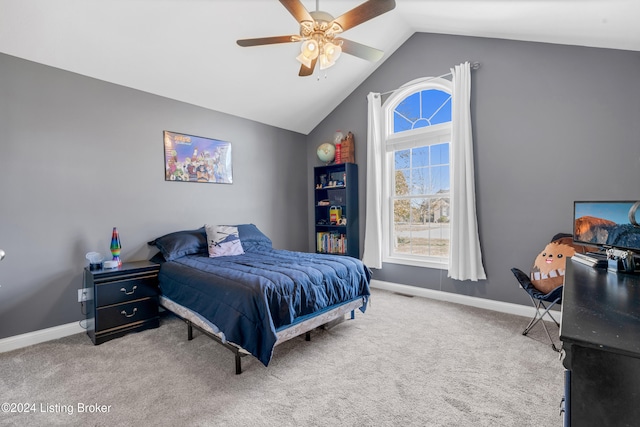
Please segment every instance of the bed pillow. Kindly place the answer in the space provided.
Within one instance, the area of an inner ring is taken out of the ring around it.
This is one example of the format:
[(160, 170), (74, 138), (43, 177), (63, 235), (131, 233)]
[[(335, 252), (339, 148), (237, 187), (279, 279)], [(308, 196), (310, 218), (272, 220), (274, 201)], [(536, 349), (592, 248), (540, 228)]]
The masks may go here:
[(238, 228), (234, 226), (220, 225), (205, 225), (207, 240), (209, 257), (231, 256), (244, 254), (244, 250), (239, 237)]
[(186, 255), (202, 253), (207, 254), (207, 243), (205, 227), (193, 230), (186, 230), (170, 233), (148, 242), (148, 245), (155, 246), (159, 249), (166, 261), (171, 261)]
[(237, 227), (239, 234), (240, 240), (245, 251), (249, 250), (255, 246), (262, 247), (272, 248), (272, 241), (264, 234), (258, 229), (256, 225), (252, 224), (238, 224)]

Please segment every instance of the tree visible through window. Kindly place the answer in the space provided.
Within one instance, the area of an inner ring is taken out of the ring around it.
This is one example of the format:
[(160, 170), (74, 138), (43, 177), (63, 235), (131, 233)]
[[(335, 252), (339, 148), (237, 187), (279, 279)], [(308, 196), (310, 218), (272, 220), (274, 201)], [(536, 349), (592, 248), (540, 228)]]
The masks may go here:
[(427, 82), (407, 94), (406, 91), (387, 101), (386, 176), (388, 177), (384, 199), (390, 201), (387, 217), (387, 261), (412, 264), (423, 262), (446, 264), (449, 252), (450, 162), (449, 150), (451, 133), (451, 98), (450, 89), (441, 83)]

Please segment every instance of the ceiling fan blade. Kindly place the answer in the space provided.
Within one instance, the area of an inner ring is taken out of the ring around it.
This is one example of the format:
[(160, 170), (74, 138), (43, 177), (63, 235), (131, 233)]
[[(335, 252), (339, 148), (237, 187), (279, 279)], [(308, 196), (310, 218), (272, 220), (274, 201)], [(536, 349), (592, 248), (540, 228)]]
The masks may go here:
[(336, 38), (336, 40), (342, 41), (342, 51), (345, 53), (370, 61), (375, 62), (381, 59), (384, 54), (383, 50), (376, 49), (353, 41), (342, 38)]
[(306, 67), (305, 65), (302, 65), (299, 72), (299, 76), (301, 77), (308, 76), (312, 75), (317, 61), (317, 58), (316, 58), (312, 60), (310, 67)]
[(369, 0), (364, 3), (354, 8), (335, 19), (333, 22), (338, 23), (342, 28), (345, 31), (371, 19), (383, 14), (395, 8), (395, 0)]
[(288, 35), (286, 36), (281, 36), (265, 37), (259, 38), (243, 39), (237, 40), (237, 44), (243, 47), (247, 47), (272, 44), (287, 43), (298, 41), (300, 41), (296, 39), (297, 36)]
[(280, 0), (281, 3), (298, 22), (309, 21), (313, 21), (313, 18), (304, 6), (299, 0)]

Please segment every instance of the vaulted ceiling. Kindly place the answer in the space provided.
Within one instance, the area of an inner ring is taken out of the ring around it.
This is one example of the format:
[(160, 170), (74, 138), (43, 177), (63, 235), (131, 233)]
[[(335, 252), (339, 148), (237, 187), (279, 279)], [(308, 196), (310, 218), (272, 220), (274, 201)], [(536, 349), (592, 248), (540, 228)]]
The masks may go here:
[[(376, 64), (343, 53), (334, 67), (307, 77), (298, 77), (299, 63), (294, 59), (299, 52), (299, 43), (242, 48), (236, 44), (236, 39), (297, 34), (300, 26), (278, 0), (0, 0), (0, 52), (121, 85), (301, 133), (307, 134), (404, 42), (415, 32), (453, 34), (640, 51), (640, 0), (397, 0), (395, 9), (345, 32), (345, 38), (383, 50), (386, 55)], [(361, 4), (365, 0), (319, 0), (319, 9), (336, 17)], [(316, 10), (316, 0), (301, 0), (308, 11)]]

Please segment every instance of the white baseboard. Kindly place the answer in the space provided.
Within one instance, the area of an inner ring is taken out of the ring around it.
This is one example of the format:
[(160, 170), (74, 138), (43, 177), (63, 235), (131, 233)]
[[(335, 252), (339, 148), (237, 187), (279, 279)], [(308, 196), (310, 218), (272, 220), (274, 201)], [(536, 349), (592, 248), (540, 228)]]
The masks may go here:
[[(376, 280), (371, 280), (371, 287), (398, 293), (422, 297), (466, 305), (530, 318), (534, 316), (535, 310), (532, 306), (528, 306), (456, 294), (440, 291)], [(78, 322), (66, 324), (11, 337), (0, 339), (0, 353), (6, 352), (36, 344), (80, 333), (85, 332)], [(560, 312), (552, 310), (554, 314)]]
[[(534, 306), (528, 306), (463, 295), (412, 286), (399, 284), (377, 280), (371, 280), (371, 287), (398, 293), (422, 297), (466, 305), (520, 316), (532, 318), (536, 312)], [(561, 312), (552, 309), (554, 316), (560, 322), (559, 313)], [(555, 316), (556, 312), (559, 316)]]
[(83, 332), (86, 330), (80, 326), (79, 322), (73, 322), (68, 324), (53, 327), (6, 338), (0, 340), (0, 353), (6, 352), (44, 342), (61, 338)]

